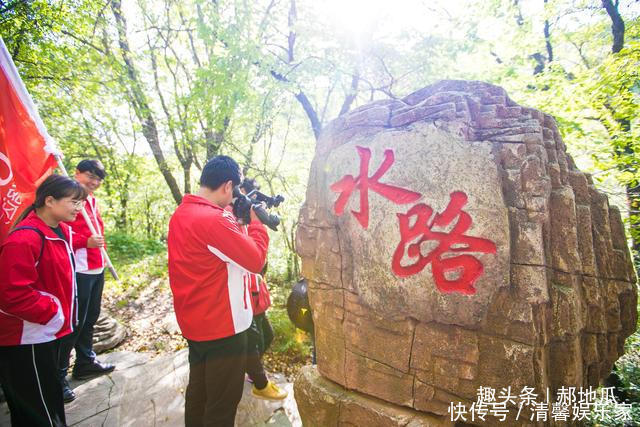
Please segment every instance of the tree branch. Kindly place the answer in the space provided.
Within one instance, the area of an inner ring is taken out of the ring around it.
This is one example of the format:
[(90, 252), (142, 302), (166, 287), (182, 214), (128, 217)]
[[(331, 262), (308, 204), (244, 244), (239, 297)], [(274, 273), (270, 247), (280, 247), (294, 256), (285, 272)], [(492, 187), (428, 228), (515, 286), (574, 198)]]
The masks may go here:
[(68, 36), (81, 43), (92, 48), (97, 51), (104, 55), (107, 53), (105, 51), (94, 44), (88, 41), (81, 38), (70, 32), (65, 30), (61, 30), (61, 33)]
[(614, 54), (619, 52), (623, 49), (624, 45), (624, 41), (625, 25), (623, 20), (618, 10), (618, 3), (616, 0), (615, 4), (610, 0), (602, 0), (602, 6), (606, 11), (610, 18), (612, 22), (611, 28), (613, 37), (612, 52)]
[(160, 170), (171, 192), (176, 204), (180, 203), (182, 199), (182, 195), (175, 179), (172, 173), (161, 149), (157, 127), (152, 111), (144, 93), (141, 82), (138, 76), (139, 74), (133, 62), (126, 32), (126, 21), (122, 13), (120, 0), (112, 0), (110, 5), (115, 19), (118, 35), (118, 42), (130, 83), (130, 88), (132, 95), (134, 110), (142, 125), (142, 131), (149, 145)]
[[(553, 51), (550, 38), (550, 26), (549, 19), (545, 17), (544, 30), (545, 42), (547, 54), (547, 62), (549, 63), (553, 61)], [(544, 0), (545, 8), (546, 10), (546, 5), (548, 2), (548, 0)]]
[(308, 98), (304, 92), (300, 91), (299, 93), (295, 95), (297, 100), (299, 101), (303, 108), (311, 124), (314, 135), (316, 139), (318, 139), (322, 129), (322, 125), (318, 118), (317, 114), (311, 103)]
[(352, 77), (351, 88), (350, 92), (345, 98), (339, 113), (339, 116), (341, 116), (349, 111), (352, 104), (357, 96), (358, 85), (360, 79), (359, 70), (356, 70)]

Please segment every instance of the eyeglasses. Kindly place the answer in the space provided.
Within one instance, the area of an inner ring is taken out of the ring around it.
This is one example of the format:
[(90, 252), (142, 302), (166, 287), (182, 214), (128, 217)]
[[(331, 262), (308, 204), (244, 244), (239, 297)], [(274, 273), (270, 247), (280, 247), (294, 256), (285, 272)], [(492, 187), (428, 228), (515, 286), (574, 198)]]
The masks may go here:
[(71, 200), (71, 204), (76, 208), (81, 208), (84, 206), (85, 200)]
[(90, 172), (85, 172), (86, 175), (90, 180), (95, 181), (99, 183), (102, 182), (102, 178)]

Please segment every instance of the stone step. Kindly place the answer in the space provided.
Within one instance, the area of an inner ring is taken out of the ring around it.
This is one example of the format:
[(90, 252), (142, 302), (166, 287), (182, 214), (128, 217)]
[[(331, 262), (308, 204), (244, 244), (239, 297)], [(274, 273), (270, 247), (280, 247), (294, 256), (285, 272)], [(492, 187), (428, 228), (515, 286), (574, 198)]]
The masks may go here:
[[(188, 379), (189, 367), (187, 357), (188, 353), (186, 349), (173, 354), (152, 358), (152, 353), (140, 353), (125, 351), (105, 354), (98, 356), (101, 361), (116, 364), (117, 368), (112, 374), (85, 381), (78, 381), (71, 379), (70, 384), (77, 396), (76, 400), (65, 406), (67, 422), (68, 426), (103, 426), (107, 427), (128, 426), (184, 426), (184, 395)], [(245, 383), (243, 397), (239, 405), (236, 420), (237, 426), (301, 426), (296, 404), (293, 395), (293, 387), (281, 374), (270, 374), (270, 379), (289, 392), (289, 396), (283, 402), (272, 402), (254, 398), (251, 394), (251, 384)], [(11, 425), (7, 406), (4, 402), (0, 407), (0, 426)]]

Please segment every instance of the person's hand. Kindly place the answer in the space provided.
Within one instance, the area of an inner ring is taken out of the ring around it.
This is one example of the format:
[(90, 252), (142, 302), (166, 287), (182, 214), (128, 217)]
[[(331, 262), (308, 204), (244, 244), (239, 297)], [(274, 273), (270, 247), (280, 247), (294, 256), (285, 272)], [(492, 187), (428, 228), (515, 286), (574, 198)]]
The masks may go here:
[(103, 247), (104, 245), (104, 237), (97, 235), (92, 235), (87, 241), (87, 247), (90, 248), (96, 248)]
[[(254, 210), (254, 206), (252, 206), (250, 212), (250, 214), (251, 222), (257, 221), (256, 222), (262, 223), (259, 218), (256, 214)], [(258, 205), (264, 209), (266, 209), (266, 205), (263, 202)]]

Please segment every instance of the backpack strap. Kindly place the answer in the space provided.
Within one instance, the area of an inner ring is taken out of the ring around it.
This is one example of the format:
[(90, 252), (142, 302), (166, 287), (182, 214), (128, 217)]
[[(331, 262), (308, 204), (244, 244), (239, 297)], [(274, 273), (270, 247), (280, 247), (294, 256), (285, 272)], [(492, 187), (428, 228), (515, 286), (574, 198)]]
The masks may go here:
[(11, 234), (16, 231), (21, 230), (30, 230), (34, 231), (40, 235), (42, 241), (42, 245), (41, 247), (39, 256), (37, 261), (39, 262), (42, 256), (44, 250), (45, 240), (45, 236), (43, 232), (39, 229), (35, 227), (31, 226), (21, 226), (13, 229), (10, 234)]

